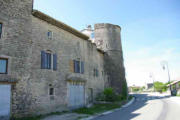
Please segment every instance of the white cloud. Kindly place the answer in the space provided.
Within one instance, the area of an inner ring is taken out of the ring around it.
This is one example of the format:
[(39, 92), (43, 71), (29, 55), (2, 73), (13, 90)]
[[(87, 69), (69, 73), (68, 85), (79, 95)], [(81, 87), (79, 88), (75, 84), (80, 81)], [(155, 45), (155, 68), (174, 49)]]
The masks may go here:
[(169, 65), (170, 74), (171, 76), (171, 80), (174, 80), (180, 78), (180, 57), (180, 53), (173, 48), (170, 48), (156, 49), (159, 48), (159, 45), (149, 48), (143, 48), (135, 51), (129, 52), (126, 54), (125, 58), (126, 76), (128, 83), (128, 85), (145, 85), (145, 83), (153, 82), (153, 80), (149, 77), (151, 72), (152, 73), (154, 74), (155, 81), (159, 81), (166, 82), (168, 81), (167, 71), (163, 71), (162, 67), (160, 63), (164, 60), (168, 61)]

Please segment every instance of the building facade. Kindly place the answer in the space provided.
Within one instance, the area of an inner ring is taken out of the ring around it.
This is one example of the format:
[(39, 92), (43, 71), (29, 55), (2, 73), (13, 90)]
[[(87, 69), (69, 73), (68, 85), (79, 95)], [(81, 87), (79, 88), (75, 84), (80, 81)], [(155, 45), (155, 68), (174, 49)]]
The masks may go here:
[[(2, 0), (0, 3), (0, 107), (0, 118), (17, 117), (27, 116), (50, 113), (51, 112), (73, 109), (91, 104), (93, 103), (97, 94), (101, 92), (107, 87), (112, 87), (119, 93), (123, 93), (123, 87), (126, 86), (125, 73), (123, 61), (122, 49), (120, 33), (121, 28), (119, 26), (110, 24), (96, 24), (93, 31), (90, 27), (82, 31), (82, 33), (67, 25), (39, 11), (32, 9), (33, 4), (33, 0)], [(91, 35), (87, 32), (91, 29)]]

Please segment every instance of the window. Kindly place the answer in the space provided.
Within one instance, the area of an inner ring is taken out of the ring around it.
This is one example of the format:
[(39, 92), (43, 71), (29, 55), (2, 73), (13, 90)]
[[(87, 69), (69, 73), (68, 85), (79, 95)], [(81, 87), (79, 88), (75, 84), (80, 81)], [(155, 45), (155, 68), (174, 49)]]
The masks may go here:
[(49, 95), (54, 95), (54, 88), (49, 88)]
[(53, 67), (53, 70), (57, 70), (57, 55), (56, 54), (52, 54), (48, 52), (41, 51), (41, 69), (52, 69)]
[(0, 59), (0, 74), (7, 74), (8, 60), (9, 59), (1, 58)]
[(95, 35), (94, 33), (95, 32), (91, 33), (91, 38), (94, 39)]
[(0, 39), (2, 35), (2, 23), (0, 23)]
[(48, 31), (47, 33), (48, 39), (52, 39), (52, 31)]
[(94, 69), (94, 75), (93, 73), (94, 77), (98, 77), (99, 75), (99, 73), (98, 69)]
[(84, 62), (82, 61), (74, 60), (74, 71), (75, 73), (79, 73), (84, 74)]

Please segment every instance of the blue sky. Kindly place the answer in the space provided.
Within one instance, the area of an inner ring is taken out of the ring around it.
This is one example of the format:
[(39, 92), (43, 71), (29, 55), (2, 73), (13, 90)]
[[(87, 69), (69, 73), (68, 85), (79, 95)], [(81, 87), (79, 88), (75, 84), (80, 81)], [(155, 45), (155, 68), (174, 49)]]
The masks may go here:
[(170, 69), (171, 77), (173, 79), (180, 79), (180, 0), (110, 0), (52, 0), (34, 0), (34, 9), (37, 9), (67, 24), (79, 30), (84, 29), (87, 25), (91, 24), (92, 25), (96, 23), (110, 23), (120, 25), (122, 29), (121, 36), (122, 34), (122, 42), (124, 54), (127, 79), (129, 85), (144, 85), (144, 84), (152, 81), (149, 77), (150, 72), (154, 74), (155, 80), (166, 82), (167, 80), (167, 73), (161, 69), (160, 62), (164, 60), (168, 61)]

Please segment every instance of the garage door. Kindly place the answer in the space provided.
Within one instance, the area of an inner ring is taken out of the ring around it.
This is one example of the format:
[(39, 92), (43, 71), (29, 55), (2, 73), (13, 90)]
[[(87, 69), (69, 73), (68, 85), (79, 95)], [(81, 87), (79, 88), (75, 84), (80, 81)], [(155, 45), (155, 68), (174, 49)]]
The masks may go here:
[(0, 85), (0, 120), (8, 120), (10, 115), (10, 102), (11, 90), (11, 86), (9, 85)]
[(73, 83), (69, 84), (69, 104), (70, 108), (75, 109), (76, 108), (83, 107), (85, 103), (84, 98), (85, 100), (84, 93), (85, 95), (84, 90), (84, 85), (83, 85), (79, 83)]

